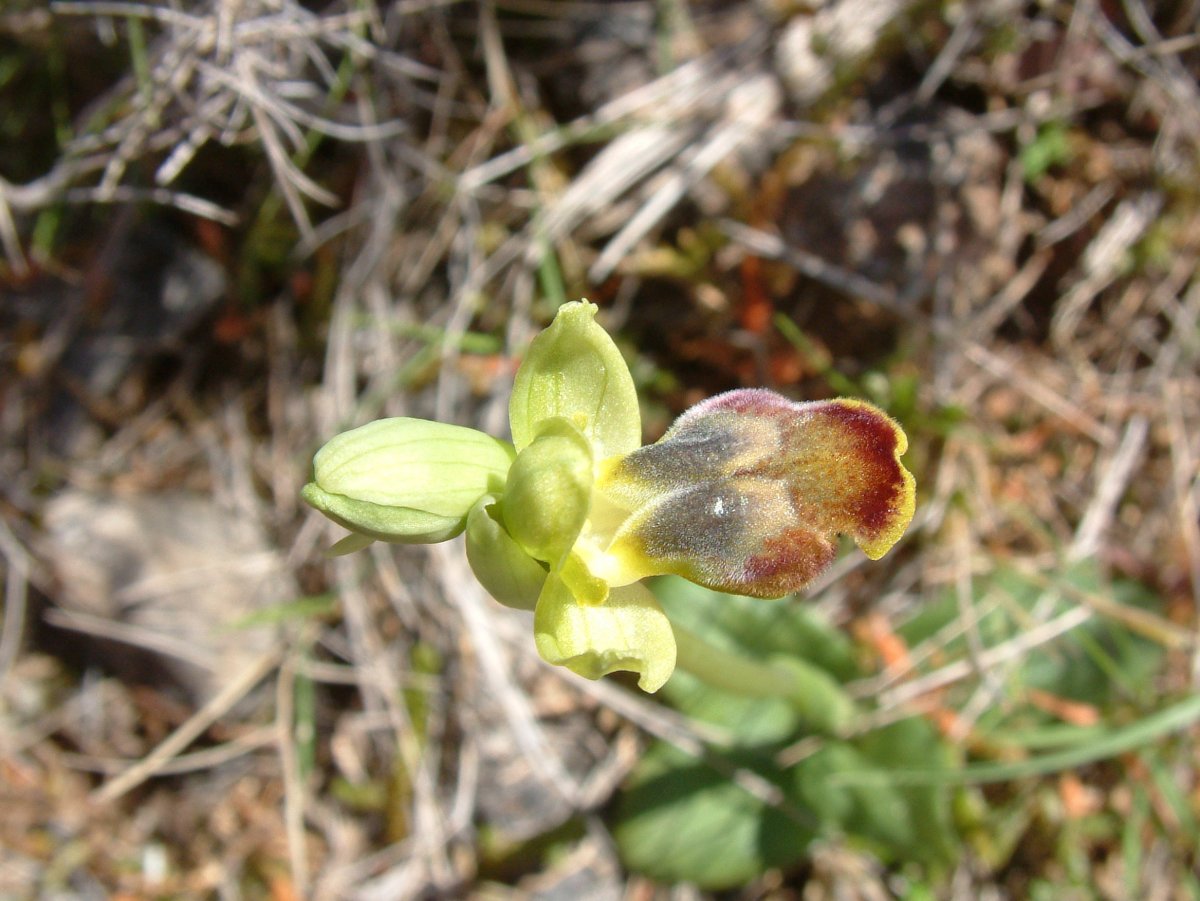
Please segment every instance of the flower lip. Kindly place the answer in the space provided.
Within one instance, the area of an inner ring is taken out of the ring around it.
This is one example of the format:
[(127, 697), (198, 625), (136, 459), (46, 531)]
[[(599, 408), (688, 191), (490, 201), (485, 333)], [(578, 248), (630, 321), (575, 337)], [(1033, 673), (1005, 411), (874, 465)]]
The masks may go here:
[[(879, 559), (898, 539), (912, 518), (914, 505), (914, 480), (898, 459), (907, 451), (907, 437), (895, 422), (874, 406), (860, 400), (842, 399), (834, 401), (790, 405), (798, 412), (807, 406), (813, 419), (798, 417), (783, 420), (784, 446), (793, 447), (805, 443), (803, 431), (819, 419), (827, 420), (829, 447), (823, 448), (838, 465), (837, 472), (829, 474), (833, 482), (844, 480), (840, 489), (845, 501), (845, 527), (838, 530), (852, 535), (870, 558)], [(785, 467), (797, 461), (793, 458), (779, 460), (767, 470), (778, 478), (787, 478)], [(795, 502), (801, 506), (805, 499), (797, 494)], [(832, 447), (834, 442), (842, 444), (840, 448)]]
[(685, 412), (659, 442), (604, 464), (599, 489), (634, 509), (608, 548), (632, 578), (671, 572), (720, 591), (773, 598), (801, 589), (833, 561), (837, 534), (850, 534), (869, 557), (879, 558), (898, 540), (913, 516), (914, 479), (898, 461), (908, 442), (897, 424), (873, 405), (856, 399), (798, 403), (765, 389), (741, 389), (711, 398)]

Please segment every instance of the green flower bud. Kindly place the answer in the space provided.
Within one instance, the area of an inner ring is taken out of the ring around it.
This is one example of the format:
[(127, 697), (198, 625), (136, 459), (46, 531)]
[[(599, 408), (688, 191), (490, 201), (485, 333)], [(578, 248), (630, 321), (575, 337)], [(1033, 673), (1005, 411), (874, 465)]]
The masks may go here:
[(468, 514), (465, 537), (466, 554), (472, 570), (478, 580), (491, 596), (504, 605), (520, 609), (533, 610), (547, 577), (547, 569), (528, 555), (506, 531), (498, 518), (496, 498), (490, 495), (481, 498)]
[[(314, 481), (305, 486), (301, 495), (309, 504), (343, 526), (368, 538), (399, 543), (432, 543), (449, 539), (463, 531), (469, 511), (484, 494), (499, 494), (515, 455), (512, 446), (471, 428), (401, 417), (378, 420), (336, 436), (320, 449), (314, 459)], [(346, 549), (353, 549), (363, 542), (356, 540)]]
[(593, 477), (593, 462), (590, 444), (569, 421), (561, 418), (552, 418), (542, 423), (534, 440), (518, 454), (510, 471), (502, 503), (503, 519), (508, 532), (528, 554), (557, 566), (576, 540), (588, 515)]

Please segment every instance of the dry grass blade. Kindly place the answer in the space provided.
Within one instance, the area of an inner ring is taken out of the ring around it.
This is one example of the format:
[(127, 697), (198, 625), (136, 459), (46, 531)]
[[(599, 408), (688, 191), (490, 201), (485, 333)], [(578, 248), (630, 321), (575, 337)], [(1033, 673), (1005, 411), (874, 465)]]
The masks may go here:
[(45, 615), (45, 621), (54, 627), (74, 631), (97, 638), (107, 639), (153, 652), (167, 658), (179, 660), (212, 673), (217, 671), (210, 654), (196, 648), (193, 643), (185, 638), (166, 635), (157, 630), (115, 621), (107, 617), (90, 615), (85, 613), (50, 610)]
[[(275, 726), (265, 726), (254, 729), (224, 744), (173, 756), (158, 767), (155, 774), (160, 777), (181, 775), (219, 768), (245, 756), (276, 745), (279, 737)], [(136, 768), (142, 761), (125, 759), (99, 758), (87, 755), (67, 753), (63, 755), (63, 762), (73, 768), (115, 777)]]
[[(1200, 610), (1200, 437), (1190, 434), (1182, 412), (1184, 403), (1178, 385), (1169, 383), (1166, 388), (1168, 420), (1176, 508), (1178, 516), (1180, 535), (1186, 556), (1188, 576), (1194, 602)], [(1200, 648), (1193, 656), (1192, 672), (1194, 683), (1200, 685)], [(1200, 293), (1193, 290), (1193, 296)]]
[(464, 557), (440, 545), (434, 548), (439, 569), (446, 588), (446, 595), (457, 599), (473, 648), (493, 697), (503, 711), (513, 738), (547, 788), (551, 789), (569, 803), (575, 804), (580, 788), (569, 774), (541, 728), (524, 691), (514, 680), (514, 671), (502, 646), (498, 641), (492, 620), (503, 612), (487, 608), (484, 593), (472, 575)]
[(976, 661), (960, 660), (937, 669), (928, 674), (913, 679), (894, 688), (882, 690), (878, 695), (880, 709), (884, 711), (909, 704), (925, 695), (1003, 664), (1024, 659), (1032, 650), (1066, 635), (1090, 619), (1094, 615), (1090, 609), (1079, 605), (1043, 623), (1033, 626), (1021, 636), (981, 651)]
[(5, 560), (5, 582), (3, 619), (0, 623), (0, 697), (21, 647), (27, 611), (29, 580), (32, 565), (28, 555), (4, 520), (0, 520), (0, 552)]
[[(58, 199), (66, 188), (74, 186), (73, 201), (127, 202), (140, 199), (171, 205), (193, 214), (231, 225), (236, 217), (209, 200), (166, 189), (180, 177), (208, 143), (257, 143), (264, 151), (292, 217), (305, 236), (311, 239), (312, 228), (303, 197), (331, 207), (341, 200), (302, 171), (291, 155), (304, 144), (304, 128), (345, 141), (380, 141), (400, 135), (408, 126), (400, 121), (364, 125), (332, 119), (320, 112), (320, 90), (335, 91), (337, 78), (323, 48), (338, 48), (406, 68), (412, 74), (430, 79), (430, 70), (406, 67), (402, 55), (377, 52), (358, 32), (377, 22), (369, 11), (317, 16), (293, 2), (271, 3), (256, 0), (250, 3), (217, 3), (213, 16), (149, 4), (116, 2), (55, 2), (50, 5), (51, 15), (108, 22), (136, 21), (159, 30), (146, 49), (145, 78), (114, 84), (107, 104), (129, 103), (130, 115), (118, 119), (102, 132), (83, 132), (45, 178), (24, 186), (5, 186), (4, 199), (17, 209), (39, 209)], [(158, 157), (165, 149), (169, 152), (156, 164), (156, 189), (147, 190), (131, 183), (130, 170), (141, 159)], [(6, 204), (0, 202), (0, 237), (11, 260), (17, 261), (3, 213)], [(99, 168), (102, 174), (96, 185), (79, 185), (79, 180)], [(300, 104), (288, 99), (288, 92), (305, 85)], [(310, 82), (312, 67), (321, 74)]]
[(686, 194), (718, 165), (741, 148), (757, 144), (763, 140), (767, 127), (772, 124), (782, 100), (774, 81), (767, 76), (750, 74), (743, 81), (728, 87), (729, 119), (718, 123), (701, 139), (697, 140), (680, 155), (677, 169), (659, 184), (619, 232), (608, 242), (588, 273), (593, 281), (602, 282), (635, 247)]
[(201, 735), (279, 665), (283, 653), (277, 649), (265, 654), (230, 679), (213, 698), (159, 744), (146, 757), (103, 784), (92, 794), (91, 799), (96, 804), (111, 803), (156, 774)]
[(1120, 499), (1125, 493), (1145, 450), (1149, 429), (1149, 420), (1143, 416), (1135, 416), (1128, 423), (1120, 441), (1097, 481), (1097, 487), (1085, 512), (1081, 519), (1067, 554), (1068, 560), (1079, 560), (1094, 556), (1099, 550), (1105, 533), (1110, 526)]
[(7, 199), (4, 182), (0, 179), (0, 243), (13, 271), (19, 278), (28, 274), (29, 267), (23, 251), (10, 205)]

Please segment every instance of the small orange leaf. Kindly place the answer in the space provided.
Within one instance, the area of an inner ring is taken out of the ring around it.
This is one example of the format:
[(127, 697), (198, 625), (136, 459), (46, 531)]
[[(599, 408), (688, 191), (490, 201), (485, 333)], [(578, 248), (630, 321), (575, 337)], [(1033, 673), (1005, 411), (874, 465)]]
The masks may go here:
[(1093, 705), (1065, 698), (1040, 689), (1030, 688), (1026, 691), (1028, 699), (1031, 704), (1066, 723), (1078, 726), (1091, 726), (1100, 722), (1100, 713)]
[(1076, 774), (1068, 771), (1061, 774), (1058, 783), (1059, 795), (1063, 805), (1063, 810), (1067, 819), (1076, 820), (1095, 813), (1102, 807), (1103, 803), (1100, 793), (1095, 788), (1085, 785)]
[(893, 631), (886, 617), (877, 612), (870, 612), (857, 622), (855, 631), (860, 640), (871, 647), (883, 663), (883, 669), (904, 672), (913, 668), (907, 645), (902, 637)]

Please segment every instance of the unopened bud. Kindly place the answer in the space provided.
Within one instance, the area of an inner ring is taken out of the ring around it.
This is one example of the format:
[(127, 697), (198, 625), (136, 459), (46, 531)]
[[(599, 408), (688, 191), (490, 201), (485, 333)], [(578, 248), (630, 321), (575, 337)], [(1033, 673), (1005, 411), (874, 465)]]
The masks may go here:
[(432, 543), (449, 539), (463, 531), (469, 511), (484, 494), (500, 494), (515, 454), (511, 445), (469, 428), (403, 417), (379, 420), (337, 435), (319, 450), (314, 459), (314, 481), (305, 486), (301, 494), (309, 504), (343, 526), (370, 538), (398, 543)]

